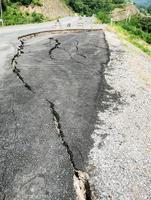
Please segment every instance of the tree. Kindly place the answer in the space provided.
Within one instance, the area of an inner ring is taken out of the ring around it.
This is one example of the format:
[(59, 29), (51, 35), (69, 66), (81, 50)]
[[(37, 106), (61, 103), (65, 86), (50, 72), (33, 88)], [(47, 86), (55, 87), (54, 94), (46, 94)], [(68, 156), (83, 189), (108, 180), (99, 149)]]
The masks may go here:
[(151, 6), (149, 6), (147, 10), (150, 15), (151, 15)]
[(8, 4), (7, 0), (1, 0), (2, 5), (2, 9), (5, 11), (7, 6), (7, 2)]
[(142, 17), (141, 19), (140, 17), (139, 24), (140, 27), (144, 32), (151, 33), (151, 17)]

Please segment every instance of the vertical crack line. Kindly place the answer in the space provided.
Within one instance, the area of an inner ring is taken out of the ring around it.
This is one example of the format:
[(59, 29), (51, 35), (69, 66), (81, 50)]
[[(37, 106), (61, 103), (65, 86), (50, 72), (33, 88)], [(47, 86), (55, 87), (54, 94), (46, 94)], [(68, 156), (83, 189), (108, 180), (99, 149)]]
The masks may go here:
[(58, 112), (56, 111), (55, 104), (51, 101), (47, 99), (46, 98), (46, 102), (49, 104), (50, 110), (53, 115), (53, 120), (55, 124), (56, 128), (57, 129), (59, 138), (61, 138), (62, 143), (64, 147), (65, 147), (70, 160), (70, 162), (73, 168), (74, 174), (73, 180), (74, 182), (74, 186), (76, 193), (77, 197), (76, 200), (92, 200), (91, 193), (91, 191), (89, 181), (89, 177), (87, 173), (85, 172), (83, 172), (78, 169), (77, 168), (74, 160), (73, 153), (68, 144), (65, 140), (64, 137), (64, 133), (62, 129), (62, 126), (60, 120), (60, 116)]
[(79, 41), (75, 41), (77, 42), (76, 47), (76, 54), (86, 59), (87, 57), (87, 56), (79, 52)]
[(55, 44), (54, 45), (49, 51), (50, 58), (53, 59), (55, 58), (52, 56), (53, 51), (58, 48), (60, 47), (61, 43), (61, 41), (60, 43), (58, 39), (50, 38), (49, 39), (50, 41), (53, 40)]
[(35, 93), (30, 85), (26, 82), (25, 81), (23, 77), (21, 75), (20, 71), (17, 67), (17, 58), (22, 54), (24, 53), (23, 48), (24, 50), (24, 41), (20, 40), (18, 41), (20, 41), (20, 45), (18, 47), (17, 52), (12, 59), (11, 64), (13, 68), (13, 72), (14, 72), (22, 83), (23, 83), (24, 87), (33, 93)]
[(72, 151), (71, 151), (69, 146), (68, 144), (64, 139), (64, 135), (60, 121), (60, 117), (57, 111), (56, 111), (54, 103), (50, 101), (47, 99), (45, 100), (49, 103), (50, 109), (53, 115), (53, 120), (56, 126), (57, 132), (58, 130), (58, 135), (61, 139), (62, 140), (62, 144), (65, 146), (70, 159), (70, 161), (74, 169), (77, 170), (74, 162), (73, 155)]

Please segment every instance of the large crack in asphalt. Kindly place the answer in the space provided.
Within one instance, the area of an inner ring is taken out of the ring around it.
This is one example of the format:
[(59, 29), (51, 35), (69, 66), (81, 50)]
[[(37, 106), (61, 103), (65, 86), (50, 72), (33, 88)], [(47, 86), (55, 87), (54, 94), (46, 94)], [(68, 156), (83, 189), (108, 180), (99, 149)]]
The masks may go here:
[(63, 146), (65, 147), (69, 157), (71, 163), (74, 171), (74, 186), (76, 191), (77, 199), (80, 200), (92, 200), (91, 196), (91, 192), (90, 185), (88, 179), (88, 174), (77, 169), (73, 158), (73, 154), (72, 151), (69, 146), (67, 142), (65, 141), (64, 136), (64, 135), (61, 124), (60, 119), (59, 113), (57, 112), (55, 108), (55, 104), (49, 100), (47, 99), (45, 100), (49, 103), (50, 109), (53, 115), (53, 119), (57, 129), (59, 138), (61, 138)]
[[(62, 42), (57, 39), (53, 38), (49, 38), (50, 41), (54, 41), (55, 45), (49, 50), (49, 54), (51, 59), (56, 60), (54, 59), (56, 58), (52, 57), (52, 53), (55, 49), (59, 49), (62, 50), (68, 54), (72, 61), (73, 61), (79, 64), (85, 65), (86, 64), (74, 58), (70, 52), (68, 51), (67, 50), (65, 47), (61, 46)], [(75, 46), (76, 50), (76, 54), (84, 58), (88, 58), (86, 56), (79, 53), (79, 46), (78, 48), (79, 43), (77, 40), (77, 45)]]
[[(57, 129), (59, 138), (61, 139), (62, 143), (66, 150), (70, 160), (70, 162), (73, 168), (74, 175), (73, 179), (73, 183), (75, 190), (77, 198), (77, 200), (92, 200), (91, 190), (89, 182), (89, 177), (87, 173), (81, 171), (76, 168), (75, 162), (73, 158), (73, 153), (65, 139), (60, 120), (60, 116), (55, 107), (55, 104), (51, 101), (47, 99), (44, 99), (49, 105), (50, 110), (53, 116), (53, 120)], [(24, 50), (24, 41), (20, 39), (19, 38), (20, 44), (18, 47), (17, 52), (12, 59), (12, 60), (11, 64), (13, 68), (13, 72), (16, 74), (19, 79), (23, 84), (26, 89), (35, 94), (37, 94), (36, 93), (30, 85), (30, 84), (27, 83), (21, 75), (20, 71), (17, 67), (17, 58), (22, 54), (24, 53), (23, 48)], [(60, 48), (61, 43), (58, 39), (50, 38), (50, 40), (54, 40), (55, 41), (55, 45), (50, 49), (49, 54), (51, 59), (55, 59), (52, 57), (52, 53), (55, 49)], [(84, 64), (73, 59), (72, 55), (71, 54), (71, 58), (76, 62), (82, 64)], [(6, 196), (4, 193), (4, 197), (3, 200), (5, 200)], [(62, 48), (65, 52), (67, 50), (63, 48)], [(70, 55), (69, 51), (68, 54)]]
[(59, 48), (59, 47), (61, 44), (58, 39), (50, 38), (49, 39), (50, 41), (54, 41), (54, 46), (49, 50), (49, 54), (51, 59), (54, 59), (52, 55), (52, 53), (55, 49)]
[(70, 158), (70, 161), (74, 169), (76, 169), (73, 157), (73, 155), (72, 151), (71, 151), (69, 146), (68, 144), (64, 139), (64, 135), (61, 124), (60, 120), (60, 116), (58, 112), (57, 112), (55, 108), (55, 104), (51, 101), (47, 99), (46, 100), (49, 104), (50, 105), (50, 109), (53, 115), (53, 120), (56, 126), (57, 131), (59, 136), (61, 139), (63, 144), (66, 148), (68, 154)]
[(20, 45), (18, 47), (17, 52), (12, 59), (11, 66), (12, 64), (13, 70), (13, 71), (17, 76), (22, 83), (23, 83), (24, 87), (31, 91), (33, 94), (34, 92), (32, 88), (24, 79), (21, 74), (19, 69), (17, 67), (17, 60), (19, 56), (24, 53), (23, 48), (24, 50), (24, 41), (20, 40)]

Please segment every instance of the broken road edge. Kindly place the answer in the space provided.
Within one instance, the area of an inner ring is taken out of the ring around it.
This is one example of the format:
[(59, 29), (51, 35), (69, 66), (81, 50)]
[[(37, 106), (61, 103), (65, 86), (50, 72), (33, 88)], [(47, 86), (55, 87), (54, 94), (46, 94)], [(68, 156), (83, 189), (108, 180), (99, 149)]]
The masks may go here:
[[(80, 170), (76, 168), (73, 157), (73, 154), (68, 144), (65, 140), (64, 135), (60, 121), (60, 117), (58, 112), (57, 112), (55, 108), (55, 104), (51, 101), (47, 99), (43, 99), (49, 104), (49, 108), (53, 116), (53, 120), (57, 131), (58, 132), (58, 136), (61, 140), (63, 145), (65, 148), (71, 163), (74, 172), (73, 183), (76, 195), (76, 200), (92, 200), (96, 199), (93, 195), (91, 189), (91, 187), (89, 181), (89, 177), (88, 173), (81, 171)], [(81, 32), (85, 31), (89, 32), (94, 31), (104, 31), (101, 29), (64, 29), (62, 30), (50, 30), (32, 33), (18, 37), (18, 39), (20, 43), (17, 48), (17, 52), (14, 56), (11, 61), (12, 71), (16, 74), (17, 78), (21, 81), (25, 88), (31, 92), (35, 95), (36, 95), (36, 93), (32, 86), (25, 81), (21, 74), (21, 70), (17, 68), (17, 60), (24, 52), (24, 47), (25, 41), (31, 38), (42, 35), (51, 33), (52, 34), (60, 33), (77, 32)], [(110, 61), (110, 51), (108, 52), (109, 56), (109, 60), (106, 62), (107, 66)], [(106, 40), (105, 33), (104, 34), (105, 41), (108, 47), (110, 47), (109, 46)]]

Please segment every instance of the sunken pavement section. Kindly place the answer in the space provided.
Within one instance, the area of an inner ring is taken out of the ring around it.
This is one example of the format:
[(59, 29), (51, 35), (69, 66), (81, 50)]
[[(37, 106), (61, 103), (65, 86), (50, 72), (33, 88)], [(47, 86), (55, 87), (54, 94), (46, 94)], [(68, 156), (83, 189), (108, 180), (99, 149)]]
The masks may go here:
[(54, 200), (81, 199), (92, 200), (88, 177), (86, 173), (87, 159), (88, 154), (93, 143), (91, 138), (96, 120), (97, 112), (105, 87), (104, 70), (109, 60), (109, 50), (103, 31), (82, 31), (77, 33), (55, 34), (51, 34), (32, 38), (26, 41), (21, 41), (18, 51), (12, 60), (12, 65), (9, 72), (1, 81), (1, 89), (0, 98), (2, 103), (0, 109), (0, 200), (44, 200), (50, 199)]

